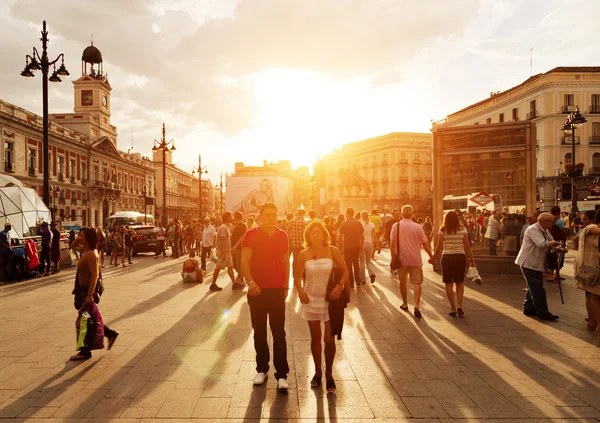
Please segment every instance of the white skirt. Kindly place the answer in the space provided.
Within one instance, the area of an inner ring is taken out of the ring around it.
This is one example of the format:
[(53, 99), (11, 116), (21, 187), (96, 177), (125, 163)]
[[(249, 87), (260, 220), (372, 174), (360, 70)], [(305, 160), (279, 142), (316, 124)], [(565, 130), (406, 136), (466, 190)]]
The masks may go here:
[(326, 322), (330, 320), (328, 311), (329, 303), (323, 298), (315, 297), (308, 295), (310, 302), (309, 304), (301, 304), (300, 315), (303, 318), (308, 321), (319, 321)]

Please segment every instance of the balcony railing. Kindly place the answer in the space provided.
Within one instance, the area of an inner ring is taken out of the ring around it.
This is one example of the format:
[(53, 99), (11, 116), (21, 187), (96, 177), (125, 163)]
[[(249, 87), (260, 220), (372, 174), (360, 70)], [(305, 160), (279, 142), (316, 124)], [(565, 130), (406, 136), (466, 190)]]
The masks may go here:
[(400, 158), (398, 162), (400, 164), (408, 164), (408, 159), (406, 158)]
[(71, 183), (75, 183), (76, 179), (77, 178), (73, 175), (70, 176), (70, 181)]
[(65, 197), (60, 196), (58, 199), (58, 203), (61, 204), (65, 204)]
[(576, 106), (566, 105), (564, 106), (562, 106), (562, 113), (568, 113), (575, 112), (576, 108)]
[(539, 115), (537, 110), (533, 110), (529, 112), (531, 113), (527, 113), (526, 118), (528, 120), (530, 120), (538, 117)]
[(64, 182), (64, 174), (62, 173), (58, 173), (58, 180), (62, 182), (63, 180)]
[(86, 178), (82, 178), (81, 180), (81, 184), (83, 185), (87, 185), (88, 182)]
[(596, 175), (600, 174), (600, 167), (590, 167), (588, 173), (591, 175)]
[[(562, 137), (561, 140), (561, 144), (566, 145), (571, 145), (573, 142), (573, 137), (571, 136), (567, 136), (569, 137)], [(580, 144), (580, 137), (576, 135), (574, 140), (576, 145)]]
[(411, 163), (416, 164), (421, 164), (422, 162), (422, 160), (420, 159), (413, 159), (413, 162)]
[(88, 202), (87, 199), (83, 199), (82, 201), (82, 205), (87, 205)]
[(73, 199), (72, 197), (71, 201), (71, 205), (77, 205), (77, 199)]
[(600, 113), (600, 104), (592, 104), (589, 109), (589, 113), (595, 114), (596, 113)]
[(16, 170), (15, 165), (14, 163), (6, 162), (5, 163), (5, 171), (8, 172), (14, 173)]
[(600, 144), (600, 136), (596, 135), (594, 135), (589, 137), (589, 144), (592, 145), (596, 145)]
[(30, 176), (36, 176), (37, 174), (37, 172), (35, 168), (31, 168), (31, 166), (28, 170), (29, 177)]
[(400, 175), (399, 178), (400, 181), (407, 181), (408, 179), (408, 175)]

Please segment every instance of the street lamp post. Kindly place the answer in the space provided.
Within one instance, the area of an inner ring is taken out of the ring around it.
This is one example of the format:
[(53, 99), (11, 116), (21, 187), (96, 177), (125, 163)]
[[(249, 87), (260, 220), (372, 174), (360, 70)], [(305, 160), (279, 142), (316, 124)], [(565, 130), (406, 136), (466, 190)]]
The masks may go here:
[[(166, 190), (167, 192), (166, 183), (166, 151), (176, 151), (174, 140), (166, 141), (166, 132), (165, 125), (163, 122), (162, 131), (162, 137), (160, 141), (154, 139), (154, 145), (152, 149), (153, 151), (162, 150), (163, 180), (163, 210), (162, 223), (166, 228), (167, 222), (167, 217), (166, 212), (167, 208), (166, 199)], [(169, 144), (172, 144), (172, 146), (169, 150)]]
[(575, 146), (575, 136), (576, 128), (582, 127), (583, 123), (588, 122), (576, 106), (576, 110), (569, 115), (562, 129), (566, 136), (570, 134), (571, 138), (572, 158), (572, 166), (570, 174), (571, 180), (571, 207), (570, 222), (573, 222), (578, 211), (577, 202), (576, 177), (578, 176), (576, 173)]
[(147, 187), (145, 183), (141, 196), (139, 197), (142, 198), (143, 198), (144, 204), (144, 224), (147, 225), (147, 206), (146, 202), (147, 194)]
[(193, 168), (192, 175), (194, 175), (196, 171), (198, 172), (199, 182), (199, 215), (200, 219), (203, 219), (202, 210), (202, 187), (201, 183), (202, 179), (202, 174), (204, 173), (208, 173), (206, 166), (203, 167), (201, 161), (201, 156), (199, 153), (199, 159), (198, 166), (197, 168)]
[[(26, 64), (24, 69), (20, 74), (27, 79), (34, 77), (34, 71), (38, 70), (42, 71), (43, 118), (43, 201), (48, 207), (50, 203), (49, 164), (49, 139), (48, 130), (49, 126), (48, 115), (48, 81), (56, 83), (61, 82), (60, 76), (70, 76), (64, 65), (64, 54), (61, 52), (55, 60), (49, 62), (47, 51), (48, 41), (48, 32), (46, 28), (46, 20), (43, 21), (42, 38), (42, 51), (41, 56), (35, 46), (31, 55), (26, 55)], [(48, 78), (49, 67), (53, 66), (53, 74)], [(62, 63), (57, 71), (56, 64), (60, 58)]]

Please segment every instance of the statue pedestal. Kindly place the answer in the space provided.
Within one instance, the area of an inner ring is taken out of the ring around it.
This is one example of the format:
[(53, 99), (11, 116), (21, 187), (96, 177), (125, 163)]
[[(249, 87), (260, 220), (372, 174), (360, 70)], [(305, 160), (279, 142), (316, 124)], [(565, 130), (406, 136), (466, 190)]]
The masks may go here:
[(339, 201), (340, 213), (345, 213), (345, 210), (350, 207), (354, 209), (356, 213), (364, 210), (368, 210), (370, 213), (372, 206), (372, 202), (370, 198), (366, 196), (343, 196), (339, 197)]

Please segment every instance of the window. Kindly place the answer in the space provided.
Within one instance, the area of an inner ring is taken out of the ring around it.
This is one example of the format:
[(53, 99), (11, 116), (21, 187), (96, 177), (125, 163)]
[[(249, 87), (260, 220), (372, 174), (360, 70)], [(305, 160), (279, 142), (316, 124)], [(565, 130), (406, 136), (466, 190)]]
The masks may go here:
[(564, 97), (564, 105), (566, 106), (573, 107), (574, 105), (574, 94), (565, 94)]
[(8, 171), (13, 172), (15, 171), (14, 167), (15, 167), (14, 161), (15, 155), (14, 148), (14, 144), (15, 143), (6, 141), (5, 144), (5, 170)]
[(593, 122), (592, 125), (592, 133), (593, 141), (600, 142), (600, 122)]
[(29, 174), (31, 175), (35, 175), (36, 171), (37, 163), (37, 149), (31, 148), (29, 148), (28, 160), (28, 164)]
[(500, 113), (502, 114), (499, 114), (499, 122), (504, 122), (504, 113)]
[(474, 125), (479, 125), (479, 122), (475, 122)]
[(87, 179), (87, 167), (86, 163), (81, 163), (81, 178), (83, 179)]
[(385, 164), (387, 164), (388, 158), (388, 157), (387, 153), (384, 153), (383, 156), (382, 162)]
[(70, 175), (71, 179), (75, 179), (76, 177), (76, 161), (73, 159), (71, 159), (70, 162)]
[(59, 179), (63, 177), (64, 177), (64, 172), (65, 160), (64, 156), (59, 156), (57, 157), (58, 163), (58, 171)]
[(530, 113), (532, 113), (536, 111), (536, 100), (532, 100), (531, 102), (530, 100)]
[(420, 186), (418, 185), (417, 184), (414, 188), (414, 196), (418, 198), (419, 197), (421, 196), (420, 190)]
[(130, 175), (130, 189), (132, 189), (133, 191), (134, 187), (134, 176), (132, 175)]
[(407, 161), (407, 157), (406, 152), (400, 152), (400, 159), (399, 157), (400, 162), (405, 162)]
[(420, 160), (420, 154), (417, 152), (415, 152), (414, 155), (414, 162), (419, 162)]
[(76, 210), (72, 209), (71, 210), (71, 221), (75, 221), (76, 219)]
[(420, 178), (421, 174), (421, 168), (419, 167), (414, 167), (413, 170), (413, 176), (416, 178)]
[(592, 155), (592, 165), (593, 171), (597, 172), (600, 171), (600, 153), (597, 152)]
[(492, 122), (491, 118), (486, 118), (486, 124), (491, 124), (491, 120)]
[(404, 177), (404, 179), (407, 175), (407, 168), (403, 167), (401, 168), (400, 169), (400, 177)]
[(431, 163), (432, 159), (432, 154), (430, 153), (426, 153), (425, 155), (425, 159), (426, 163)]
[(512, 121), (517, 121), (519, 120), (518, 113), (518, 108), (513, 108), (512, 111)]
[(591, 96), (591, 100), (590, 113), (600, 113), (600, 94), (592, 94)]
[(94, 179), (95, 181), (99, 181), (100, 179), (99, 168), (98, 166), (94, 166)]
[(572, 164), (572, 157), (571, 153), (566, 153), (564, 159), (564, 165), (568, 165)]

